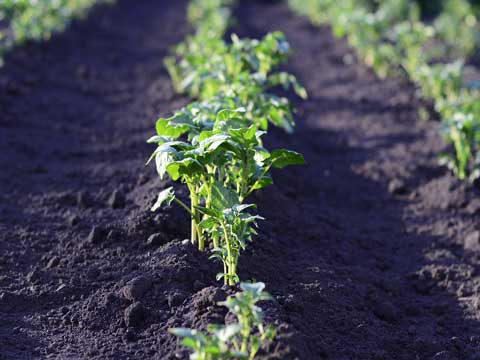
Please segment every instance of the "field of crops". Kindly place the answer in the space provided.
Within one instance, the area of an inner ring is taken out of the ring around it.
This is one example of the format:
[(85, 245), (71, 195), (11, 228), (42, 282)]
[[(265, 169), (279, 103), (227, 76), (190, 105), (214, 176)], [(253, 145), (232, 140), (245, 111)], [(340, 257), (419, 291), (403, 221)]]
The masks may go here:
[(0, 3), (0, 296), (0, 360), (41, 359), (165, 359), (218, 360), (235, 359), (362, 360), (479, 360), (480, 352), (480, 3), (467, 0), (136, 0), (6, 0)]

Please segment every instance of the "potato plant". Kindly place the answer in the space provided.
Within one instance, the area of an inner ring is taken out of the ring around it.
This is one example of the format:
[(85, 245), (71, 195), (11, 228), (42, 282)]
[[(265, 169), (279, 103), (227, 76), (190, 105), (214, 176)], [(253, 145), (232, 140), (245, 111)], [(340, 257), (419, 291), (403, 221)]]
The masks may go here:
[[(156, 210), (164, 203), (176, 202), (191, 214), (191, 241), (198, 244), (199, 250), (204, 251), (207, 241), (211, 240), (215, 255), (224, 262), (224, 273), (220, 276), (231, 285), (239, 281), (236, 272), (239, 253), (255, 233), (250, 225), (257, 217), (243, 214), (244, 208), (243, 202), (251, 193), (272, 183), (270, 172), (271, 168), (282, 168), (289, 165), (303, 164), (304, 160), (302, 155), (293, 151), (282, 149), (269, 152), (262, 144), (261, 138), (265, 133), (252, 124), (245, 118), (243, 109), (223, 109), (217, 113), (215, 118), (201, 123), (204, 125), (194, 125), (194, 119), (181, 114), (181, 122), (165, 119), (157, 120), (157, 134), (147, 141), (157, 143), (157, 148), (150, 159), (155, 159), (157, 171), (162, 179), (168, 174), (172, 180), (186, 184), (190, 194), (190, 207), (176, 198), (171, 188), (161, 192), (152, 210)], [(182, 141), (178, 139), (192, 129), (189, 140)]]
[(236, 322), (230, 324), (220, 325), (209, 325), (206, 332), (193, 329), (181, 328), (173, 328), (169, 330), (172, 334), (182, 339), (181, 344), (189, 349), (194, 350), (189, 359), (202, 360), (214, 360), (241, 359), (254, 360), (263, 344), (274, 339), (277, 330), (272, 326), (265, 326), (264, 323), (262, 309), (256, 304), (261, 301), (271, 300), (271, 296), (264, 291), (265, 285), (261, 282), (257, 283), (241, 283), (240, 287), (242, 291), (237, 293), (233, 296), (228, 297), (225, 301), (218, 304), (227, 307), (230, 313), (236, 317)]

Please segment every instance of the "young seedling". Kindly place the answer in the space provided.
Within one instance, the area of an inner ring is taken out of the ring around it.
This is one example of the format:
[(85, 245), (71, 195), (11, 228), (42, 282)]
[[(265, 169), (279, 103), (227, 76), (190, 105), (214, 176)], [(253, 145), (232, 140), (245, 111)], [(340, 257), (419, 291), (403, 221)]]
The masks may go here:
[(265, 284), (260, 282), (258, 283), (241, 283), (241, 291), (230, 297), (225, 301), (218, 304), (227, 307), (232, 314), (236, 317), (237, 322), (227, 325), (209, 325), (206, 332), (184, 328), (174, 328), (169, 330), (169, 332), (182, 339), (180, 344), (194, 351), (190, 356), (190, 360), (214, 360), (239, 359), (254, 360), (261, 348), (266, 342), (274, 340), (276, 333), (274, 326), (265, 326), (262, 309), (256, 304), (261, 301), (271, 300), (271, 296), (264, 290)]
[(232, 286), (239, 282), (239, 277), (237, 271), (238, 259), (241, 251), (246, 248), (247, 242), (251, 240), (252, 235), (256, 235), (255, 227), (257, 220), (262, 220), (263, 218), (257, 215), (252, 215), (244, 210), (256, 206), (253, 204), (236, 204), (221, 211), (211, 208), (198, 207), (203, 214), (208, 215), (199, 225), (202, 230), (210, 235), (214, 238), (221, 238), (220, 246), (213, 250), (214, 254), (210, 257), (213, 259), (218, 258), (223, 262), (224, 272), (217, 274), (217, 280), (224, 279), (224, 283)]
[(443, 154), (440, 159), (441, 164), (445, 165), (451, 169), (459, 179), (467, 179), (474, 180), (480, 176), (480, 160), (478, 156), (478, 152), (480, 141), (480, 125), (477, 119), (473, 118), (473, 114), (456, 113), (451, 120), (444, 123), (443, 133), (447, 141), (454, 145), (455, 155), (447, 154)]

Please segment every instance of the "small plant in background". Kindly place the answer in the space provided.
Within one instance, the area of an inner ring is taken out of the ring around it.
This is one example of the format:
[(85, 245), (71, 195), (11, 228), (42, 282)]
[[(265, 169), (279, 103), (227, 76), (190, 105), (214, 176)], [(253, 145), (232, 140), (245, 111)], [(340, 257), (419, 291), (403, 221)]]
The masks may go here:
[(269, 89), (276, 86), (291, 87), (301, 97), (305, 99), (307, 95), (306, 91), (292, 74), (274, 71), (279, 64), (285, 62), (290, 50), (290, 46), (281, 32), (268, 33), (262, 40), (250, 39), (239, 39), (236, 35), (232, 35), (232, 43), (228, 44), (221, 38), (204, 37), (197, 34), (176, 47), (173, 56), (166, 58), (165, 64), (177, 92), (186, 93), (193, 97), (212, 102), (235, 102), (237, 107), (242, 107), (246, 109), (246, 115), (250, 121), (256, 123), (261, 129), (266, 130), (269, 122), (284, 129), (288, 132), (292, 132), (294, 125), (293, 117), (289, 101), (285, 98), (266, 93)]
[(230, 310), (228, 311), (236, 317), (236, 322), (224, 325), (209, 325), (206, 332), (184, 328), (175, 328), (168, 330), (173, 334), (182, 339), (180, 344), (194, 351), (189, 358), (195, 360), (216, 360), (241, 359), (254, 360), (263, 344), (274, 339), (276, 332), (275, 328), (271, 326), (265, 326), (262, 309), (257, 305), (258, 301), (271, 300), (271, 296), (264, 290), (265, 284), (260, 282), (258, 283), (241, 283), (240, 287), (242, 291), (237, 293), (233, 296), (228, 297), (226, 301), (219, 303), (219, 305), (225, 306)]
[(472, 54), (479, 47), (480, 31), (478, 20), (475, 15), (472, 5), (466, 0), (448, 0), (444, 2), (443, 10), (434, 23), (435, 28), (439, 38), (443, 40), (445, 44), (447, 53), (452, 55), (467, 56)]
[(0, 27), (0, 55), (14, 45), (29, 40), (44, 40), (50, 38), (53, 33), (63, 30), (72, 20), (83, 16), (91, 7), (97, 3), (111, 2), (114, 0), (68, 0), (46, 1), (18, 0), (2, 0), (0, 3), (0, 21), (4, 21), (7, 25), (6, 27)]
[(455, 155), (449, 154), (442, 154), (440, 162), (450, 168), (459, 179), (468, 179), (472, 181), (476, 180), (480, 175), (480, 160), (479, 156), (480, 134), (480, 125), (477, 119), (473, 118), (473, 114), (455, 113), (450, 121), (445, 122), (443, 129), (443, 135), (447, 141), (453, 144), (455, 151)]
[[(476, 180), (480, 174), (480, 107), (479, 103), (480, 93), (478, 87), (464, 82), (463, 76), (465, 60), (444, 61), (453, 55), (462, 57), (470, 55), (478, 48), (480, 28), (474, 6), (465, 0), (431, 1), (386, 0), (381, 2), (365, 0), (360, 1), (348, 0), (289, 0), (290, 6), (299, 13), (309, 17), (313, 23), (331, 22), (335, 36), (347, 37), (351, 46), (355, 48), (359, 57), (381, 77), (404, 74), (419, 87), (420, 98), (433, 101), (434, 107), (442, 120), (442, 133), (447, 141), (453, 144), (451, 153), (441, 155), (441, 163), (449, 167), (459, 179)], [(422, 16), (430, 17), (435, 15), (429, 26), (421, 21)]]
[(235, 2), (235, 0), (190, 0), (187, 10), (187, 17), (190, 23), (195, 27), (197, 32), (202, 34), (202, 36), (215, 37), (221, 37), (225, 32), (231, 20), (231, 9)]

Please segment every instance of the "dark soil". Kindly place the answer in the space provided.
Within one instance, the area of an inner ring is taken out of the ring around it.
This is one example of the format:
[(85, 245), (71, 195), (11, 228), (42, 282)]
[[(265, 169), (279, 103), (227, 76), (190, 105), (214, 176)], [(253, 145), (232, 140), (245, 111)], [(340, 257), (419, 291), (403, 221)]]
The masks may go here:
[[(221, 267), (181, 240), (188, 236), (188, 218), (175, 206), (152, 215), (148, 210), (162, 186), (153, 168), (142, 166), (152, 150), (144, 141), (151, 135), (156, 116), (168, 115), (189, 100), (175, 94), (161, 62), (170, 47), (181, 40), (189, 30), (185, 22), (185, 1), (121, 0), (113, 7), (98, 7), (86, 21), (80, 22), (48, 43), (25, 46), (10, 54), (0, 76), (0, 359), (187, 359), (167, 330), (171, 326), (203, 327), (210, 322), (223, 322), (226, 312), (215, 304), (230, 292), (213, 279)], [(459, 182), (437, 164), (437, 154), (444, 149), (436, 122), (420, 122), (413, 87), (399, 80), (381, 81), (356, 61), (346, 42), (333, 39), (328, 28), (314, 28), (304, 19), (294, 16), (283, 3), (242, 2), (237, 13), (239, 35), (258, 37), (270, 30), (284, 30), (295, 51), (288, 66), (308, 87), (310, 100), (297, 103), (299, 126), (294, 136), (273, 129), (267, 138), (267, 146), (292, 148), (303, 153), (309, 165), (275, 172), (275, 185), (256, 195), (260, 213), (266, 217), (257, 239), (240, 260), (241, 278), (263, 280), (277, 301), (263, 304), (269, 321), (279, 325), (280, 339), (269, 347), (270, 359), (386, 359), (480, 359), (480, 233), (477, 227), (480, 214), (479, 192)]]

